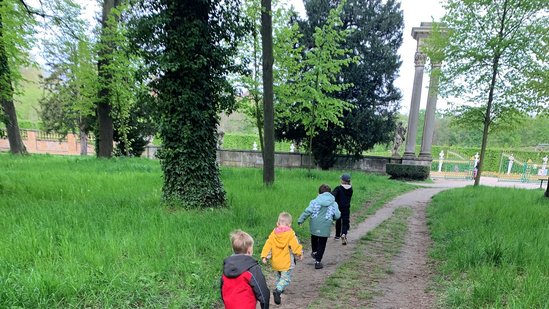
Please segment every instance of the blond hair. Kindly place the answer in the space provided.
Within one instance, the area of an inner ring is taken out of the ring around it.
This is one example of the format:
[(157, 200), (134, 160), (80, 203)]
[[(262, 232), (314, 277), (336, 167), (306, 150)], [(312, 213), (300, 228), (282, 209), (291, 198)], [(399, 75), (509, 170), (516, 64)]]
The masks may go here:
[(230, 235), (230, 236), (234, 254), (247, 254), (249, 248), (253, 247), (254, 241), (252, 237), (247, 233), (241, 230), (234, 230)]
[(282, 212), (281, 214), (280, 212), (278, 219), (278, 223), (279, 225), (290, 226), (292, 222), (292, 218), (291, 214), (290, 214), (286, 212)]

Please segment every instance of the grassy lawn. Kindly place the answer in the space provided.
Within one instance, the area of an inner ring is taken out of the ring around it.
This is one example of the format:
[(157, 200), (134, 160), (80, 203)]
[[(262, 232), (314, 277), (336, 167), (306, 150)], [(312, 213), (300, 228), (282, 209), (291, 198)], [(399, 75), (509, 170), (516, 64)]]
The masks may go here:
[(443, 307), (470, 308), (549, 308), (549, 199), (544, 198), (542, 190), (512, 190), (504, 188), (469, 187), (443, 192), (435, 197), (429, 208), (429, 223), (434, 245), (432, 256), (439, 264), (441, 290)]
[[(0, 307), (48, 308), (77, 307), (107, 308), (143, 307), (210, 308), (219, 301), (219, 278), (223, 259), (232, 253), (227, 234), (238, 227), (249, 232), (256, 240), (255, 251), (256, 257), (274, 225), (279, 211), (289, 211), (296, 218), (316, 194), (319, 185), (324, 182), (336, 186), (341, 171), (322, 172), (293, 169), (277, 169), (276, 184), (271, 188), (263, 188), (261, 169), (222, 168), (222, 176), (230, 207), (225, 209), (191, 210), (175, 210), (162, 207), (160, 201), (162, 179), (158, 161), (139, 159), (100, 160), (91, 158), (42, 156), (15, 157), (0, 153), (0, 275)], [(354, 190), (353, 209), (357, 210), (359, 205), (389, 198), (412, 188), (404, 183), (390, 181), (385, 177), (352, 172)], [(308, 228), (297, 229), (300, 239), (308, 239)]]

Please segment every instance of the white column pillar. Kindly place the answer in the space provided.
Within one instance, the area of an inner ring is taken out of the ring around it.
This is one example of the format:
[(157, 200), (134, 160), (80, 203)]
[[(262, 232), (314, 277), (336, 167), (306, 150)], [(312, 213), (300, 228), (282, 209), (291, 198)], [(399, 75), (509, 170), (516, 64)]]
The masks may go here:
[(438, 94), (438, 87), (440, 67), (440, 63), (433, 63), (430, 78), (429, 90), (428, 94), (426, 110), (424, 124), (421, 148), (420, 152), (419, 157), (423, 159), (432, 159), (431, 152), (432, 142), (435, 124), (435, 118), (436, 106)]
[(415, 58), (415, 71), (411, 102), (408, 121), (408, 127), (407, 132), (405, 152), (404, 151), (403, 159), (415, 159), (415, 145), (417, 133), (417, 128), (421, 95), (424, 69), (425, 61), (426, 57), (421, 51), (416, 51)]

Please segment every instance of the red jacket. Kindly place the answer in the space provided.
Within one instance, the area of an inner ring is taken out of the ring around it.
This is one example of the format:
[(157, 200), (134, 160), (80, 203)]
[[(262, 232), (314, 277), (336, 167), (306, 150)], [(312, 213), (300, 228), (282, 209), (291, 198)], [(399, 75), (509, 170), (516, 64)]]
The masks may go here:
[(248, 255), (236, 254), (229, 257), (224, 260), (224, 268), (221, 280), (221, 296), (226, 309), (255, 309), (257, 301), (259, 301), (262, 309), (269, 309), (269, 303), (270, 293), (258, 262)]

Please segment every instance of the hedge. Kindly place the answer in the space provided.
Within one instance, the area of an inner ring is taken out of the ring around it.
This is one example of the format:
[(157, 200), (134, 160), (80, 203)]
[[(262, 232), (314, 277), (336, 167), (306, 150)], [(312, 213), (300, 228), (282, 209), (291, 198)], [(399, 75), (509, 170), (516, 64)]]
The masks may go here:
[(424, 180), (428, 178), (430, 171), (430, 167), (421, 165), (411, 165), (399, 164), (388, 163), (386, 166), (386, 173), (390, 175), (392, 179), (418, 180)]

